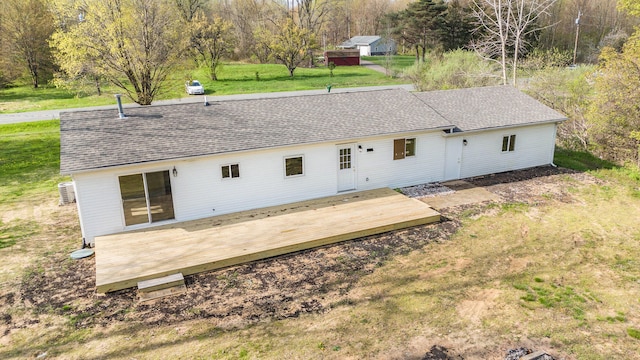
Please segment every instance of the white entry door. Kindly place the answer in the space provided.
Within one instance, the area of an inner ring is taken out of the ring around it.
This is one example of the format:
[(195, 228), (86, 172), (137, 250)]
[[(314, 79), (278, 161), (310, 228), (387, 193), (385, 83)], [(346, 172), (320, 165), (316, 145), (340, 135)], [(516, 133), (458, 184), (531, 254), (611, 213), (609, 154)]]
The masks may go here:
[(338, 166), (338, 192), (352, 190), (356, 189), (355, 157), (355, 144), (346, 144), (337, 146)]
[(444, 180), (450, 180), (459, 179), (461, 174), (462, 155), (463, 147), (463, 141), (462, 137), (454, 137), (446, 139), (446, 144), (445, 165)]

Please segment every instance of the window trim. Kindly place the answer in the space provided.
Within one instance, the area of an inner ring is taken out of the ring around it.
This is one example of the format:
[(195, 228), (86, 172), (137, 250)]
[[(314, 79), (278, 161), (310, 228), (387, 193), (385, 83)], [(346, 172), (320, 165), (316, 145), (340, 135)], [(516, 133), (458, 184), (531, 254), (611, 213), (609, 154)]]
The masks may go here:
[[(241, 177), (239, 167), (239, 163), (228, 163), (220, 165), (221, 173), (221, 179), (224, 181), (235, 179), (239, 179)], [(237, 166), (238, 170), (238, 176), (233, 176), (232, 166)], [(227, 167), (229, 172), (229, 176), (225, 177), (222, 169), (224, 168)]]
[[(415, 137), (411, 138), (405, 138), (405, 157), (412, 157), (416, 156), (416, 142), (417, 142)], [(413, 149), (412, 153), (409, 156), (409, 152), (407, 147), (408, 143), (408, 139), (412, 141)]]
[[(287, 178), (291, 178), (300, 177), (305, 175), (305, 162), (304, 155), (302, 154), (297, 154), (299, 155), (294, 155), (284, 156), (283, 159), (283, 169), (284, 177)], [(298, 174), (287, 175), (287, 160), (291, 159), (295, 159), (296, 158), (300, 158), (302, 163), (301, 166), (301, 172), (302, 173)]]
[[(404, 159), (408, 157), (416, 157), (416, 149), (417, 137), (408, 137), (406, 138), (400, 138), (392, 140), (394, 144), (393, 147), (393, 160), (399, 160)], [(406, 140), (412, 140), (413, 147), (411, 155), (407, 155), (408, 151), (407, 144), (411, 143)]]
[[(354, 156), (353, 152), (354, 146), (352, 145), (345, 145), (343, 146), (338, 146), (338, 170), (352, 170), (354, 166), (353, 165), (353, 156)], [(344, 154), (342, 153), (345, 149)], [(348, 160), (345, 159), (348, 157)], [(345, 166), (348, 165), (348, 167)]]
[[(175, 193), (174, 182), (171, 178), (171, 169), (162, 167), (163, 168), (154, 168), (144, 171), (124, 172), (115, 174), (115, 179), (118, 189), (120, 200), (120, 210), (123, 227), (123, 229), (139, 229), (166, 223), (176, 222), (177, 217), (175, 203)], [(122, 196), (122, 189), (120, 181), (121, 177), (131, 176), (133, 175), (141, 175), (142, 177), (145, 196), (145, 201), (147, 209), (147, 215), (148, 221), (135, 224), (127, 225), (125, 211)], [(152, 214), (150, 208), (151, 204), (150, 201), (150, 197), (147, 180), (147, 174), (158, 173), (163, 173), (166, 172), (169, 174), (169, 183), (171, 194), (171, 209), (173, 213), (173, 217), (168, 219), (164, 219), (153, 221)]]
[(515, 152), (516, 134), (511, 134), (509, 135), (504, 135), (502, 138), (502, 153), (506, 153)]

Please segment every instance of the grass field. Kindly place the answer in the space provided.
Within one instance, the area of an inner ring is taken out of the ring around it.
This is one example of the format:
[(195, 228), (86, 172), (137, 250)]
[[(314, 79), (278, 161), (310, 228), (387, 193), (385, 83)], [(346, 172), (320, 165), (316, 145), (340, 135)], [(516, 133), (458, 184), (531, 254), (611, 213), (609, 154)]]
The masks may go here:
[[(423, 248), (383, 261), (371, 274), (363, 275), (341, 300), (324, 311), (287, 318), (262, 320), (250, 326), (219, 328), (214, 319), (194, 320), (154, 326), (134, 321), (117, 321), (109, 326), (78, 327), (81, 319), (115, 317), (119, 314), (99, 312), (69, 315), (77, 304), (72, 295), (66, 306), (35, 311), (34, 306), (20, 296), (22, 290), (41, 274), (56, 270), (46, 259), (55, 256), (62, 258), (81, 241), (74, 206), (58, 207), (56, 183), (65, 179), (58, 175), (58, 125), (56, 121), (0, 126), (0, 309), (3, 321), (0, 325), (0, 359), (33, 358), (41, 354), (62, 359), (155, 359), (159, 358), (272, 359), (418, 359), (435, 343), (464, 354), (466, 359), (503, 359), (505, 350), (521, 346), (549, 350), (565, 359), (640, 359), (640, 179), (638, 169), (611, 166), (588, 155), (559, 149), (555, 163), (589, 172), (587, 177), (559, 176), (553, 185), (566, 196), (550, 190), (535, 194), (538, 200), (483, 204), (445, 215), (457, 218), (463, 225), (451, 239), (430, 243)], [(133, 301), (121, 311), (130, 315), (138, 311)], [(98, 309), (105, 298), (93, 294), (90, 299)], [(55, 263), (55, 267), (69, 267), (70, 260)], [(226, 291), (241, 291), (242, 286), (236, 285)]]
[[(392, 69), (397, 73), (401, 73), (405, 69), (414, 65), (415, 63), (416, 57), (412, 55), (396, 55), (391, 58), (390, 64)], [(370, 61), (376, 64), (380, 65), (384, 67), (387, 63), (387, 59), (383, 56), (363, 56), (362, 59), (365, 60)]]
[[(187, 97), (184, 87), (186, 79), (197, 79), (203, 84), (207, 95), (226, 95), (230, 94), (325, 89), (327, 84), (332, 84), (333, 88), (369, 86), (406, 83), (406, 81), (390, 78), (378, 72), (362, 67), (338, 67), (334, 69), (332, 78), (327, 67), (305, 68), (301, 67), (296, 69), (294, 78), (289, 78), (286, 66), (271, 64), (234, 64), (224, 64), (218, 71), (218, 81), (210, 80), (206, 69), (176, 71), (167, 81), (157, 100)], [(105, 83), (102, 96), (87, 94), (80, 95), (74, 92), (49, 86), (34, 89), (27, 85), (0, 90), (0, 113), (10, 113), (114, 104), (114, 94), (124, 92), (120, 89)], [(124, 102), (131, 102), (127, 98)]]
[(26, 197), (37, 196), (50, 193), (57, 183), (63, 179), (59, 174), (59, 121), (53, 120), (30, 123), (23, 123), (0, 126), (0, 181), (0, 205), (17, 203)]

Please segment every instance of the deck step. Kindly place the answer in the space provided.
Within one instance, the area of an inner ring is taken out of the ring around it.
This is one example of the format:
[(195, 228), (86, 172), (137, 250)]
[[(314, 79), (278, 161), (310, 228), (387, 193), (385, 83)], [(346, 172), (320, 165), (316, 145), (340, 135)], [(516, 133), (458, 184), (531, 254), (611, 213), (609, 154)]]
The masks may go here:
[(168, 288), (166, 288), (149, 292), (140, 292), (139, 290), (138, 297), (140, 303), (153, 300), (169, 296), (180, 294), (186, 292), (186, 286), (183, 284), (175, 286)]
[(176, 287), (181, 286), (179, 285), (185, 286), (184, 278), (182, 273), (177, 273), (162, 277), (141, 281), (137, 283), (138, 288), (139, 292), (144, 293), (148, 293), (164, 289)]

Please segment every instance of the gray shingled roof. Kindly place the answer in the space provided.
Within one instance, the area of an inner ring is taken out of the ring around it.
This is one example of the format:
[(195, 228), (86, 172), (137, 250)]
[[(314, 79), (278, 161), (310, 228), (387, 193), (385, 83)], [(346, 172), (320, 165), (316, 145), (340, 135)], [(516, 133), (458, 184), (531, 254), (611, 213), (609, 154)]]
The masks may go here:
[(127, 119), (119, 119), (117, 109), (92, 111), (61, 113), (61, 173), (67, 174), (88, 170), (140, 163), (293, 145), (365, 138), (383, 135), (458, 127), (458, 131), (469, 131), (567, 120), (564, 116), (514, 88), (507, 86), (492, 87), (413, 93), (401, 89), (243, 100), (213, 102), (209, 107), (200, 103), (126, 108)]
[(416, 96), (428, 104), (452, 123), (461, 131), (471, 131), (501, 127), (545, 122), (564, 121), (566, 117), (513, 87), (509, 86), (495, 86), (493, 87), (486, 87), (450, 90), (416, 93)]
[(199, 103), (129, 108), (125, 110), (127, 118), (119, 119), (115, 103), (113, 110), (105, 110), (61, 113), (61, 173), (66, 174), (87, 170), (139, 163), (273, 147), (330, 141), (337, 141), (383, 135), (452, 127), (451, 123), (440, 116), (411, 93), (399, 89), (362, 92), (325, 94), (320, 95), (213, 102), (209, 107)]
[(381, 38), (380, 36), (355, 36), (337, 46), (339, 47), (354, 47), (357, 45), (369, 45), (373, 43)]

